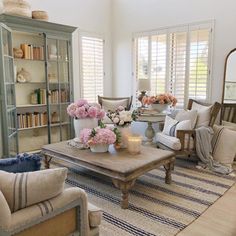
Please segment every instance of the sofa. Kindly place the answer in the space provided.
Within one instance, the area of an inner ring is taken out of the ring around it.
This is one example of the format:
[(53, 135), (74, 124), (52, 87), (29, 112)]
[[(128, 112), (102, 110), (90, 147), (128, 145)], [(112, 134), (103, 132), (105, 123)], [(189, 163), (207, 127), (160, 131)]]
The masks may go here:
[[(76, 235), (87, 236), (99, 235), (99, 225), (101, 224), (102, 214), (101, 210), (95, 206), (88, 203), (87, 196), (84, 190), (74, 187), (64, 188), (64, 184), (67, 174), (67, 168), (61, 168), (38, 171), (38, 161), (40, 157), (34, 155), (32, 160), (29, 154), (24, 156), (19, 156), (15, 158), (7, 160), (6, 159), (0, 160), (0, 235), (5, 236), (15, 235), (20, 236), (56, 236)], [(17, 172), (19, 165), (24, 168), (26, 163), (29, 168), (29, 162), (32, 169), (28, 172)], [(41, 194), (42, 201), (39, 200)], [(1, 170), (4, 166), (4, 171)], [(10, 170), (9, 173), (5, 171)], [(16, 169), (13, 168), (14, 164)]]

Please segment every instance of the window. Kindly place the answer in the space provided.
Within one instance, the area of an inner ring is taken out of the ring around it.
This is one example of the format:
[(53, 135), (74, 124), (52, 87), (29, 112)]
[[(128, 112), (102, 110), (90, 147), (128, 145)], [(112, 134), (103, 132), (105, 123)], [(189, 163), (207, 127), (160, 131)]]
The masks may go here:
[(200, 100), (209, 100), (210, 92), (210, 78), (209, 74), (210, 70), (210, 51), (211, 43), (212, 23), (209, 23), (189, 25), (164, 29), (159, 31), (136, 34), (134, 38), (135, 58), (135, 76), (136, 80), (141, 79), (150, 79), (151, 87), (150, 95), (153, 95), (166, 92), (172, 93), (178, 100), (178, 106), (182, 107), (186, 105), (189, 98), (192, 98)]
[(104, 70), (104, 41), (102, 38), (94, 37), (81, 36), (81, 73), (82, 93), (82, 97), (90, 102), (97, 102), (97, 95), (103, 95)]

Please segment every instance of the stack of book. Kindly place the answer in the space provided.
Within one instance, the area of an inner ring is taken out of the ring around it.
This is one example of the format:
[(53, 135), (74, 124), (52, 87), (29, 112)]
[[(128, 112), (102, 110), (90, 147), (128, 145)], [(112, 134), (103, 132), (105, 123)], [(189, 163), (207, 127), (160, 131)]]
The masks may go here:
[(31, 44), (21, 44), (21, 48), (23, 52), (23, 57), (24, 59), (39, 60), (44, 60), (44, 47), (42, 46), (35, 46)]
[(32, 93), (31, 94), (31, 104), (46, 104), (46, 89), (39, 89), (41, 88), (37, 89)]
[(35, 112), (33, 113), (17, 114), (18, 128), (22, 129), (23, 128), (27, 128), (43, 126), (47, 125), (48, 120), (47, 117), (47, 112), (39, 113), (40, 112)]
[(61, 102), (64, 103), (68, 101), (68, 91), (64, 89), (62, 90), (61, 91)]
[(57, 90), (53, 90), (52, 89), (51, 94), (49, 98), (49, 102), (52, 104), (56, 104), (59, 103), (59, 91)]

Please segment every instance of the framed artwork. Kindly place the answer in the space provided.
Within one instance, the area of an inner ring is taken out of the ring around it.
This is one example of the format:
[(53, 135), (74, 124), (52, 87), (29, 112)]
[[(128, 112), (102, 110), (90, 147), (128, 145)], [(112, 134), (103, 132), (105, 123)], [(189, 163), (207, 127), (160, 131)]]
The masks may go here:
[(235, 100), (236, 102), (236, 82), (230, 82), (226, 81), (225, 84), (225, 92), (224, 99), (227, 100)]

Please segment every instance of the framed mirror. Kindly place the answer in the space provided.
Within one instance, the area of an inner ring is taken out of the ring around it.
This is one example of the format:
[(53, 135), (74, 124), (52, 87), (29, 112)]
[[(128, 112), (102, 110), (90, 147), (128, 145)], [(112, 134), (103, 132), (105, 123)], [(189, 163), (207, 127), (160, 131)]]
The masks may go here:
[(223, 123), (223, 121), (234, 123), (236, 123), (236, 48), (232, 50), (231, 50), (229, 54), (227, 56), (225, 61), (224, 76), (223, 87), (222, 106), (221, 119), (221, 123)]

